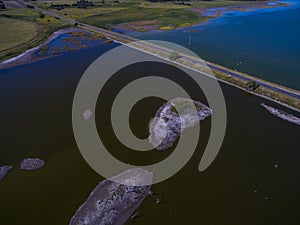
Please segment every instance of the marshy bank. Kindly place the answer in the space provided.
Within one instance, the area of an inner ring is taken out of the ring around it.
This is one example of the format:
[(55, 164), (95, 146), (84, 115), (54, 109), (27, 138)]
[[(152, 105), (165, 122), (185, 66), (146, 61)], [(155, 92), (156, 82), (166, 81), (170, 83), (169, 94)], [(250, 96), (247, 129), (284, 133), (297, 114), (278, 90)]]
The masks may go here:
[(103, 36), (97, 35), (81, 29), (73, 28), (68, 28), (70, 29), (65, 29), (54, 32), (44, 43), (17, 56), (11, 59), (5, 60), (0, 63), (0, 69), (8, 68), (23, 64), (29, 63), (55, 56), (60, 54), (77, 51), (85, 48), (98, 46), (103, 44), (107, 44), (112, 43)]

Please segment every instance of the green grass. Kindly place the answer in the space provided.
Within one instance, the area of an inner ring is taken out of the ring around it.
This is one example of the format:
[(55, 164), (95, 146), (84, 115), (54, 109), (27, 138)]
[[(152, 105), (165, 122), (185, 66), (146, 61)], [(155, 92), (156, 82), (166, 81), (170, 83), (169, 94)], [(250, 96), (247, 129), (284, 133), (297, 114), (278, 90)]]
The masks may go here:
[[(235, 1), (223, 0), (201, 1), (194, 1), (188, 2), (192, 6), (174, 4), (173, 2), (152, 2), (145, 0), (119, 0), (119, 3), (112, 3), (108, 0), (103, 5), (102, 0), (94, 0), (95, 7), (89, 7), (86, 9), (79, 9), (76, 7), (67, 7), (60, 10), (50, 9), (64, 16), (82, 21), (91, 25), (103, 28), (107, 28), (119, 24), (129, 22), (143, 21), (156, 20), (161, 30), (172, 30), (179, 27), (186, 27), (205, 21), (211, 17), (201, 16), (200, 12), (192, 12), (190, 8), (197, 8), (220, 7), (236, 5), (252, 4), (252, 1)], [(71, 5), (77, 1), (74, 0), (38, 0), (33, 3), (45, 8), (49, 8), (51, 4), (67, 4)], [(255, 0), (253, 4), (258, 4)]]
[(173, 9), (186, 8), (190, 8), (187, 6), (175, 4), (171, 2), (154, 2), (144, 1), (140, 1), (139, 7), (140, 5), (140, 7), (149, 8), (162, 8)]
[[(102, 4), (101, 0), (97, 0), (93, 2), (97, 5), (86, 9), (80, 9), (76, 7), (67, 7), (60, 10), (50, 9), (60, 14), (60, 15), (79, 20), (92, 25), (104, 28), (110, 27), (122, 23), (139, 21), (144, 20), (154, 20), (158, 22), (162, 30), (170, 30), (179, 27), (189, 26), (207, 19), (207, 17), (202, 17), (199, 13), (190, 11), (191, 6), (180, 5), (169, 2), (156, 2), (158, 3), (142, 0), (119, 0), (120, 3), (109, 4), (111, 3)], [(33, 2), (42, 8), (49, 8), (51, 3), (56, 4), (71, 4), (75, 2), (70, 0), (42, 1)]]
[(0, 17), (0, 51), (25, 43), (32, 39), (36, 34), (36, 27), (35, 23), (31, 22), (13, 19), (10, 18)]
[(38, 18), (38, 12), (32, 9), (26, 8), (17, 8), (13, 9), (9, 9), (1, 11), (0, 15), (6, 15), (12, 18), (17, 19), (29, 21), (34, 21), (37, 16)]
[(16, 9), (12, 9), (1, 11), (0, 17), (1, 25), (0, 39), (1, 43), (0, 60), (3, 60), (17, 55), (44, 42), (52, 33), (62, 28), (69, 27), (70, 25), (63, 23), (63, 22), (52, 17), (46, 16), (44, 18), (40, 18), (38, 12), (32, 9), (26, 8), (20, 8)]
[(160, 26), (165, 29), (168, 27), (168, 29), (172, 29), (197, 23), (197, 22), (201, 22), (201, 18), (198, 13), (192, 12), (186, 9), (178, 9), (156, 8), (132, 7), (118, 10), (117, 12), (113, 11), (109, 12), (101, 12), (95, 15), (84, 17), (82, 19), (84, 22), (95, 26), (102, 27), (112, 26), (118, 24), (126, 22), (130, 22), (144, 20), (157, 20)]
[(75, 19), (79, 19), (78, 20), (86, 17), (90, 17), (96, 15), (103, 15), (103, 16), (109, 13), (113, 14), (117, 14), (118, 12), (119, 11), (124, 9), (125, 8), (121, 7), (117, 6), (119, 7), (98, 7), (83, 9), (75, 8), (77, 7), (66, 8), (56, 12), (67, 17)]
[[(204, 8), (213, 7), (222, 7), (238, 5), (255, 4), (259, 3), (259, 1), (239, 1), (221, 0), (215, 0), (211, 1), (191, 1), (192, 7), (206, 7)], [(261, 2), (263, 2), (262, 0)]]
[(172, 9), (174, 10), (169, 10), (159, 17), (158, 20), (159, 20), (161, 25), (164, 26), (174, 25), (176, 27), (183, 26), (187, 24), (192, 24), (196, 23), (200, 20), (199, 15), (198, 13), (195, 13), (188, 10), (182, 9)]

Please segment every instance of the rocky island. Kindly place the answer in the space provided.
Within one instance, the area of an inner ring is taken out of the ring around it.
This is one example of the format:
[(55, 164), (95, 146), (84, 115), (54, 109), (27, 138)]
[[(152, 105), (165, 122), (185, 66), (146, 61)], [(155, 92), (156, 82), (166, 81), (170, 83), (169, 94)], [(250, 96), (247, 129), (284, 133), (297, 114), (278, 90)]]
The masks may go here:
[(161, 106), (155, 114), (155, 118), (150, 121), (149, 128), (149, 142), (158, 150), (165, 150), (173, 146), (176, 140), (179, 138), (183, 131), (196, 125), (201, 121), (208, 117), (212, 115), (212, 110), (207, 106), (200, 102), (191, 99), (185, 98), (175, 98)]
[(44, 166), (45, 164), (45, 163), (42, 159), (36, 158), (26, 158), (28, 159), (23, 159), (22, 163), (21, 161), (20, 169), (23, 170), (36, 170)]
[(106, 225), (110, 224), (115, 225), (123, 225), (140, 205), (148, 194), (150, 189), (153, 178), (153, 174), (143, 169), (132, 169), (126, 171), (115, 177), (100, 182), (92, 192), (88, 198), (76, 212), (70, 222), (70, 225)]
[(293, 123), (299, 125), (300, 125), (300, 118), (297, 117), (293, 115), (279, 109), (277, 109), (273, 107), (269, 106), (264, 103), (261, 103), (261, 107), (262, 106), (268, 111), (275, 116), (291, 123)]
[(0, 169), (0, 181), (5, 178), (8, 173), (13, 167), (14, 166), (10, 166), (6, 165), (8, 166), (1, 166)]

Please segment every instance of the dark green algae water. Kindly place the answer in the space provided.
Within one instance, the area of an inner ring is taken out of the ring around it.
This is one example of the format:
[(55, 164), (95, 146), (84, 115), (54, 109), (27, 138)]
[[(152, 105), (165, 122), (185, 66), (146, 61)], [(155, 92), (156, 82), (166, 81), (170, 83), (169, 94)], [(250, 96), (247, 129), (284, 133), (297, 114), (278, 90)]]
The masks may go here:
[[(284, 224), (295, 225), (300, 223), (300, 184), (299, 180), (300, 162), (299, 126), (288, 123), (271, 115), (259, 105), (262, 101), (269, 102), (227, 85), (221, 84), (227, 104), (228, 121), (225, 139), (221, 150), (213, 164), (205, 171), (200, 173), (197, 168), (207, 142), (210, 130), (210, 119), (202, 123), (200, 141), (193, 157), (183, 169), (171, 178), (159, 184), (154, 185), (153, 189), (163, 200), (162, 204), (156, 206), (154, 197), (147, 198), (139, 210), (140, 217), (135, 220), (130, 220), (126, 224), (176, 224), (180, 225), (193, 224), (221, 225), (236, 224), (265, 224), (280, 225)], [(68, 223), (75, 211), (96, 185), (103, 178), (91, 169), (81, 156), (73, 136), (71, 120), (71, 113), (73, 97), (77, 85), (84, 71), (92, 61), (104, 52), (118, 45), (110, 44), (69, 53), (44, 60), (0, 71), (0, 95), (1, 109), (0, 114), (1, 134), (0, 165), (11, 164), (16, 167), (0, 184), (0, 225), (63, 225)], [(122, 72), (109, 84), (102, 100), (97, 103), (96, 120), (100, 136), (113, 155), (126, 162), (141, 165), (159, 161), (171, 154), (172, 150), (164, 152), (153, 151), (145, 153), (134, 153), (119, 144), (112, 133), (107, 114), (112, 99), (118, 88), (135, 76), (130, 69)], [(130, 120), (133, 131), (138, 137), (146, 137), (148, 122), (163, 101), (156, 98), (148, 98), (139, 102), (132, 110)], [(46, 165), (42, 169), (30, 172), (18, 170), (19, 162), (25, 157), (40, 157), (46, 161)], [(202, 92), (187, 80), (184, 75), (178, 72), (176, 78), (180, 84), (187, 87), (190, 94), (195, 99), (206, 102)], [(172, 68), (156, 64), (156, 68), (166, 74), (175, 72)], [(142, 71), (149, 71), (152, 66), (150, 63), (136, 66)], [(58, 45), (61, 41), (61, 35), (51, 45)]]

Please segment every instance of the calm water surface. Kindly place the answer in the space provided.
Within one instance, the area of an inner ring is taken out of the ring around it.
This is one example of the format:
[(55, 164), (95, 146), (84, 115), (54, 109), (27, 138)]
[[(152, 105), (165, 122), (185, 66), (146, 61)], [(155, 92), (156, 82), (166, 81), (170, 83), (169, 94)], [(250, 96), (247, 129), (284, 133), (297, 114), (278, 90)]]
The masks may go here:
[(165, 31), (152, 31), (144, 33), (134, 32), (126, 32), (127, 34), (144, 39), (155, 39), (173, 42), (189, 48), (204, 59), (240, 71), (245, 72), (254, 76), (286, 86), (300, 90), (300, 31), (299, 27), (300, 19), (300, 1), (281, 1), (294, 5), (287, 7), (279, 7), (267, 9), (252, 10), (248, 12), (232, 11), (225, 13), (222, 17), (211, 20), (209, 22), (191, 27), (167, 32)]
[[(225, 225), (229, 224), (262, 225), (268, 224), (277, 225), (287, 224), (295, 225), (300, 223), (300, 184), (299, 180), (300, 160), (299, 126), (288, 123), (269, 114), (259, 105), (263, 100), (226, 85), (222, 85), (227, 105), (228, 115), (228, 126), (223, 146), (218, 156), (209, 169), (202, 173), (198, 172), (197, 168), (210, 132), (210, 120), (206, 120), (201, 126), (201, 140), (193, 157), (183, 169), (173, 177), (162, 183), (154, 185), (153, 189), (165, 201), (157, 206), (153, 198), (147, 198), (139, 210), (141, 217), (126, 224), (176, 224), (181, 225), (192, 224)], [(21, 158), (32, 157), (41, 157), (48, 163), (42, 169), (30, 172), (14, 169), (0, 184), (0, 224), (29, 225), (63, 225), (67, 224), (77, 208), (87, 197), (91, 191), (103, 178), (93, 171), (82, 158), (77, 147), (72, 133), (71, 112), (73, 97), (78, 82), (88, 65), (100, 55), (118, 45), (112, 44), (86, 49), (70, 53), (66, 53), (56, 57), (0, 71), (0, 95), (1, 109), (0, 114), (1, 134), (0, 165), (11, 164), (18, 168)], [(135, 76), (129, 70), (125, 70), (107, 86), (106, 97), (97, 104), (96, 120), (100, 135), (113, 154), (124, 161), (141, 165), (161, 160), (169, 155), (171, 151), (162, 152), (152, 151), (145, 153), (132, 153), (119, 144), (114, 137), (107, 119), (107, 109), (116, 90)], [(131, 125), (135, 134), (140, 137), (146, 137), (149, 119), (154, 116), (155, 110), (163, 103), (161, 99), (149, 98), (140, 102), (133, 108), (130, 119)], [(182, 74), (178, 73), (176, 78), (179, 83), (188, 87), (193, 98), (206, 102), (203, 94), (188, 81)], [(156, 66), (167, 76), (172, 67)], [(149, 72), (150, 64), (144, 64), (139, 69)], [(61, 37), (56, 40), (59, 44)], [(278, 163), (278, 168), (273, 167)]]

